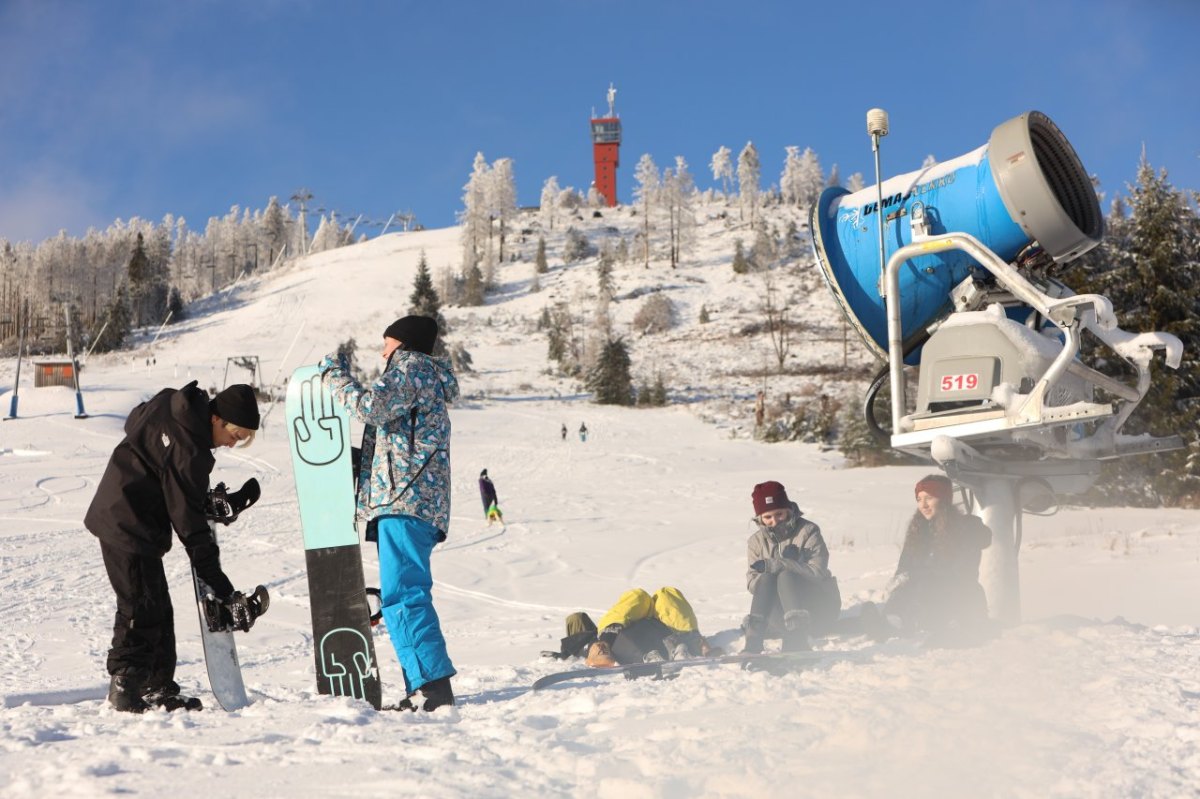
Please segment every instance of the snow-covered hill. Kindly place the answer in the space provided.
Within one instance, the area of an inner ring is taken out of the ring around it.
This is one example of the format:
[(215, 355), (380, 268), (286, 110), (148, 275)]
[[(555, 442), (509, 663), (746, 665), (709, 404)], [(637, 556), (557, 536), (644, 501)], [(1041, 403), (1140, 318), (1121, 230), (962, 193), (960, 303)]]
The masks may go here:
[[(529, 692), (532, 680), (559, 667), (537, 654), (556, 647), (568, 612), (600, 612), (628, 587), (678, 586), (694, 603), (704, 632), (736, 651), (748, 600), (742, 577), (753, 483), (777, 478), (825, 532), (846, 608), (878, 594), (893, 570), (919, 467), (848, 470), (838, 455), (807, 444), (765, 445), (746, 436), (762, 369), (773, 356), (765, 333), (747, 332), (761, 316), (762, 277), (733, 275), (728, 263), (738, 234), (713, 208), (694, 261), (680, 268), (618, 264), (614, 316), (632, 344), (635, 374), (664, 370), (676, 405), (643, 410), (596, 406), (569, 379), (550, 374), (537, 317), (551, 300), (568, 301), (582, 315), (596, 289), (595, 258), (566, 268), (556, 256), (563, 231), (547, 234), (551, 267), (536, 295), (528, 292), (536, 234), (519, 243), (522, 260), (501, 265), (488, 306), (446, 309), (454, 340), (470, 351), (477, 371), (461, 376), (466, 399), (452, 410), (453, 515), (448, 540), (434, 555), (435, 597), (457, 668), (458, 708), (430, 715), (389, 713), (315, 694), (303, 553), (281, 408), (271, 410), (252, 449), (219, 452), (215, 478), (236, 484), (253, 475), (264, 484), (264, 500), (222, 537), (225, 566), (239, 588), (265, 582), (274, 600), (270, 613), (238, 643), (253, 704), (244, 711), (127, 717), (91, 697), (103, 684), (113, 602), (95, 542), (80, 522), (129, 408), (162, 387), (192, 380), (218, 387), (250, 376), (227, 358), (258, 357), (270, 385), (353, 336), (369, 369), (385, 325), (405, 311), (421, 250), (435, 272), (459, 262), (457, 229), (394, 235), (310, 257), (192, 306), (193, 316), (129, 353), (92, 358), (83, 373), (88, 420), (76, 420), (70, 390), (33, 387), (23, 369), (18, 418), (0, 426), (0, 796), (358, 796), (369, 794), (432, 796), (1173, 796), (1193, 794), (1200, 781), (1200, 581), (1200, 512), (1081, 508), (1027, 521), (1021, 565), (1026, 623), (973, 651), (920, 651), (902, 640), (874, 646), (859, 638), (817, 641), (818, 650), (857, 650), (866, 660), (777, 678), (726, 667), (688, 670), (670, 682), (606, 680)], [(209, 702), (183, 552), (177, 547), (165, 559), (176, 602), (181, 684)], [(765, 380), (770, 396), (852, 392), (853, 382), (822, 378), (813, 364), (842, 361), (840, 341), (798, 344), (785, 375)], [(804, 260), (775, 276), (806, 323), (841, 334), (834, 305)], [(643, 337), (627, 329), (643, 291), (665, 285), (680, 311), (676, 329)], [(495, 479), (509, 525), (504, 533), (484, 526), (474, 480), (482, 467)], [(573, 222), (590, 236), (631, 236), (638, 220), (624, 209)], [(399, 670), (382, 629), (376, 639), (388, 702), (398, 700)], [(585, 420), (592, 436), (559, 438)], [(3, 364), (0, 386), (12, 385), (12, 364)], [(713, 321), (698, 323), (701, 302)]]

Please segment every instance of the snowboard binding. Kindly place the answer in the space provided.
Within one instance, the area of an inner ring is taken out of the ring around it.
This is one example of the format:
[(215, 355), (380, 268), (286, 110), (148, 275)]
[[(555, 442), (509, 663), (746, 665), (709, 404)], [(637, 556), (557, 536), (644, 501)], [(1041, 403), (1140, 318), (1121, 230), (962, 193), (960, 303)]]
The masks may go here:
[(270, 600), (268, 590), (260, 584), (246, 599), (251, 612), (251, 618), (249, 624), (244, 629), (235, 624), (232, 613), (228, 605), (222, 602), (213, 595), (208, 593), (203, 602), (203, 607), (205, 622), (210, 632), (231, 632), (237, 630), (247, 631), (252, 624), (269, 609)]
[(205, 503), (205, 512), (209, 521), (224, 525), (230, 524), (237, 519), (241, 512), (252, 506), (261, 497), (261, 488), (256, 478), (249, 478), (238, 491), (230, 493), (225, 483), (221, 482), (209, 491)]

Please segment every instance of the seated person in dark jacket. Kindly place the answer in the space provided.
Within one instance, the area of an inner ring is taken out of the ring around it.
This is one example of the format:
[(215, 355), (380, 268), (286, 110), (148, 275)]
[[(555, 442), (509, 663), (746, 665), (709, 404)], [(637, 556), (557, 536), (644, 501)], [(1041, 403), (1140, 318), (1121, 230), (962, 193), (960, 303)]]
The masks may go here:
[(751, 609), (743, 624), (745, 635), (744, 653), (760, 653), (765, 638), (782, 638), (782, 651), (798, 651), (810, 648), (809, 635), (824, 633), (831, 629), (839, 615), (841, 601), (837, 583), (828, 568), (829, 553), (818, 526), (805, 518), (795, 503), (789, 500), (783, 485), (773, 480), (755, 486), (752, 493), (757, 529), (747, 541), (747, 587), (752, 596)]
[(124, 424), (125, 438), (115, 447), (84, 520), (86, 528), (99, 539), (102, 558), (116, 597), (117, 608), (106, 668), (111, 676), (108, 700), (115, 710), (140, 713), (154, 706), (170, 710), (200, 710), (200, 699), (180, 695), (180, 687), (174, 680), (176, 653), (173, 610), (162, 559), (172, 546), (172, 527), (182, 543), (197, 575), (229, 609), (236, 627), (248, 630), (254, 615), (246, 596), (236, 591), (220, 565), (219, 551), (205, 512), (210, 474), (215, 464), (212, 448), (250, 445), (261, 420), (253, 388), (245, 384), (231, 385), (212, 399), (193, 381), (179, 390), (165, 389), (132, 410)]
[(863, 606), (863, 629), (871, 637), (882, 640), (898, 632), (907, 633), (928, 632), (938, 634), (958, 632), (966, 634), (980, 631), (987, 623), (986, 597), (978, 580), (981, 552), (991, 544), (991, 530), (977, 517), (962, 513), (953, 505), (953, 483), (944, 475), (932, 474), (919, 480), (914, 489), (917, 506), (908, 527), (896, 572), (888, 588), (888, 599), (881, 610), (871, 602)]

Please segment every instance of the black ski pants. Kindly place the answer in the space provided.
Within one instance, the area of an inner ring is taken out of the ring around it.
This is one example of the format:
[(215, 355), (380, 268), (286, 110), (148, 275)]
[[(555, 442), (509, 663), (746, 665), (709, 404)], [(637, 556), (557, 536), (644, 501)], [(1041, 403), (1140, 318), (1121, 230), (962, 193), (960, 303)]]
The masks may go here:
[(670, 658), (664, 640), (675, 632), (657, 618), (648, 617), (637, 621), (623, 628), (611, 645), (613, 656), (622, 666), (643, 662), (646, 654), (656, 649), (664, 659)]
[(117, 600), (112, 642), (107, 661), (108, 674), (133, 677), (151, 687), (166, 684), (173, 681), (176, 664), (176, 646), (173, 608), (161, 557), (140, 555), (118, 550), (101, 541), (101, 550), (106, 570)]
[(807, 574), (786, 570), (773, 574), (767, 573), (760, 576), (755, 584), (750, 613), (766, 620), (765, 638), (782, 637), (784, 630), (783, 615), (792, 610), (807, 610), (811, 617), (814, 631), (825, 629), (835, 620), (840, 609), (840, 594), (833, 579), (822, 580)]

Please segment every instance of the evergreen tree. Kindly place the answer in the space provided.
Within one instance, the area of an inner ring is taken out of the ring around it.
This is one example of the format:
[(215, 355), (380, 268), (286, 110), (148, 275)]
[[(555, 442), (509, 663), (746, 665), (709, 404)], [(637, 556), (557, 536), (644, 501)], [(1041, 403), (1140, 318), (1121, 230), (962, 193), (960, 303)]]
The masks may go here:
[(133, 326), (140, 327), (153, 321), (149, 305), (152, 299), (152, 271), (150, 262), (146, 253), (143, 235), (139, 231), (127, 268), (127, 273), (131, 322)]
[(595, 402), (601, 404), (630, 405), (633, 401), (633, 389), (630, 368), (631, 363), (627, 348), (623, 340), (619, 338), (609, 340), (604, 346), (600, 357), (587, 376), (586, 387), (593, 392)]
[(546, 253), (545, 237), (539, 236), (535, 260), (535, 269), (537, 274), (544, 274), (548, 272), (548, 265)]
[(172, 323), (177, 322), (185, 318), (185, 306), (181, 295), (177, 287), (172, 286), (169, 293), (168, 304), (169, 318)]
[(462, 301), (465, 306), (481, 306), (485, 304), (484, 276), (478, 264), (472, 264), (466, 270), (464, 277), (464, 283)]
[[(1187, 445), (1185, 450), (1110, 460), (1103, 465), (1101, 478), (1088, 496), (1091, 501), (1103, 504), (1200, 504), (1200, 294), (1200, 220), (1186, 196), (1172, 187), (1164, 170), (1156, 173), (1143, 157), (1128, 202), (1128, 217), (1123, 203), (1115, 202), (1108, 217), (1106, 241), (1072, 265), (1063, 278), (1078, 293), (1100, 293), (1111, 300), (1123, 327), (1131, 332), (1163, 331), (1180, 337), (1185, 349), (1179, 370), (1166, 369), (1159, 357), (1153, 361), (1150, 391), (1121, 430), (1123, 434), (1182, 435)], [(1104, 347), (1092, 346), (1089, 353), (1105, 360), (1099, 365), (1125, 381), (1129, 371)]]
[(882, 465), (891, 460), (891, 450), (873, 436), (862, 411), (863, 397), (859, 396), (854, 401), (845, 406), (842, 411), (837, 442), (838, 449), (853, 465), (870, 466)]
[(418, 266), (413, 286), (413, 291), (409, 299), (410, 304), (409, 313), (437, 319), (440, 314), (441, 301), (434, 287), (425, 252), (422, 248), (419, 257)]
[(262, 244), (266, 250), (267, 264), (272, 266), (285, 245), (287, 238), (287, 218), (276, 196), (272, 196), (269, 200), (267, 207), (263, 213), (260, 224)]
[(93, 352), (110, 352), (121, 348), (131, 331), (131, 316), (128, 291), (125, 283), (121, 283), (118, 287), (116, 294), (108, 305), (104, 318), (100, 323), (101, 330), (98, 330), (98, 337), (93, 346)]
[(597, 266), (598, 290), (601, 297), (612, 298), (614, 293), (613, 274), (613, 256), (611, 251), (607, 246), (601, 251)]
[(735, 240), (735, 250), (732, 262), (733, 271), (737, 274), (746, 274), (750, 269), (750, 264), (746, 256), (741, 238)]

